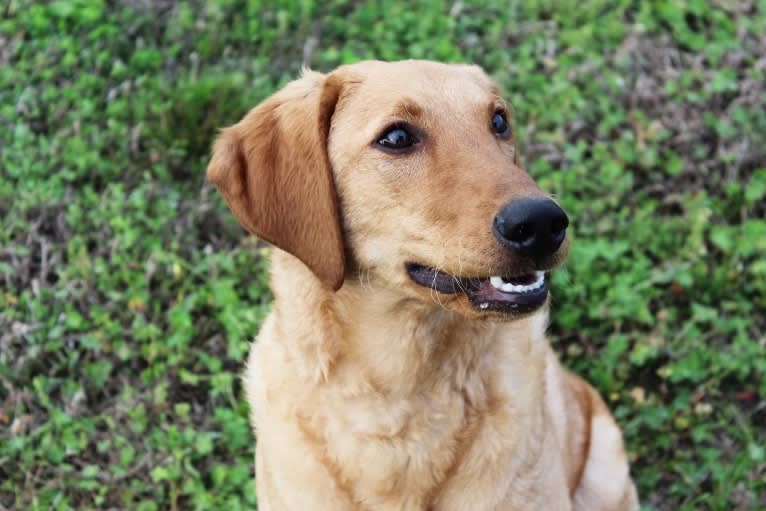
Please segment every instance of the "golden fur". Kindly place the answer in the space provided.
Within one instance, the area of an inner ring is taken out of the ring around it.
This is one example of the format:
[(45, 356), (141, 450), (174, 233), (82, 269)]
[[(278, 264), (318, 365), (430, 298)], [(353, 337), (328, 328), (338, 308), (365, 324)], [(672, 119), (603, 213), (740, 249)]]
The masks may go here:
[[(405, 60), (397, 63), (366, 62), (342, 67), (327, 76), (310, 71), (258, 106), (240, 122), (222, 132), (207, 172), (245, 228), (275, 244), (270, 269), (275, 304), (250, 352), (244, 383), (258, 442), (255, 467), (260, 510), (473, 510), (618, 511), (639, 509), (618, 427), (600, 397), (587, 383), (562, 369), (546, 340), (547, 305), (530, 314), (499, 314), (474, 308), (463, 293), (443, 294), (412, 282), (403, 266), (417, 261), (461, 277), (520, 273), (530, 269), (496, 242), (489, 227), (499, 206), (515, 198), (545, 196), (521, 167), (514, 140), (500, 140), (489, 131), (488, 120), (495, 110), (507, 108), (490, 79), (478, 67)], [(408, 122), (423, 129), (423, 148), (404, 157), (374, 148), (374, 141), (391, 122)], [(562, 262), (567, 250), (566, 241), (548, 262), (549, 269)]]

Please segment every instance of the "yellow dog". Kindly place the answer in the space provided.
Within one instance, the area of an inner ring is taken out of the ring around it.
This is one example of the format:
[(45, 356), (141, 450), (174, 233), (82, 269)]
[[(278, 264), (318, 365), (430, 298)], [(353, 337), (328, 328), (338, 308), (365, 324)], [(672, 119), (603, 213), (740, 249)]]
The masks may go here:
[(342, 67), (327, 75), (308, 71), (220, 134), (207, 172), (244, 228), (275, 245), (270, 268), (274, 305), (251, 350), (244, 381), (257, 437), (256, 476), (260, 510), (479, 510), (610, 511), (639, 509), (619, 430), (599, 395), (588, 384), (562, 369), (544, 336), (548, 310), (547, 272), (565, 260), (567, 216), (521, 168), (509, 110), (492, 81), (477, 67), (418, 61), (387, 63), (370, 61)]

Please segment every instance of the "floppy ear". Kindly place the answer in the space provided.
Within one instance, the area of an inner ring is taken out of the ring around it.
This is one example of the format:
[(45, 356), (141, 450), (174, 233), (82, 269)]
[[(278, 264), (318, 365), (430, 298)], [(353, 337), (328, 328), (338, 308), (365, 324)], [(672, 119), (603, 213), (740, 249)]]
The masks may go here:
[(224, 130), (214, 144), (213, 155), (207, 169), (207, 177), (218, 189), (239, 221), (248, 231), (297, 257), (328, 287), (337, 290), (342, 286), (345, 272), (344, 249), (337, 197), (327, 151), (327, 141), (331, 118), (340, 92), (340, 79), (327, 80), (324, 75), (306, 71), (302, 78), (292, 82), (252, 110), (238, 123)]

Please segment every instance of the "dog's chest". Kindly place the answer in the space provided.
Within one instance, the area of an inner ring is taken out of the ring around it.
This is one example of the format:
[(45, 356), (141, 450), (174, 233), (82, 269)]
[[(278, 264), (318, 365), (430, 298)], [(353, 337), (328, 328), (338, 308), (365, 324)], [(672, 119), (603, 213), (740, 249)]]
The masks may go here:
[[(259, 494), (267, 494), (270, 483), (287, 503), (287, 509), (300, 508), (299, 496), (319, 503), (331, 498), (335, 503), (321, 508), (366, 511), (401, 510), (424, 511), (483, 510), (569, 510), (568, 494), (553, 495), (566, 487), (562, 474), (555, 472), (561, 461), (550, 457), (556, 450), (556, 439), (548, 434), (544, 411), (544, 345), (535, 343), (498, 343), (496, 352), (486, 352), (462, 364), (446, 357), (438, 367), (436, 379), (414, 385), (400, 395), (380, 392), (371, 379), (372, 370), (344, 372), (343, 366), (335, 367), (335, 380), (308, 392), (295, 385), (287, 376), (296, 372), (285, 364), (284, 350), (263, 343), (252, 351), (246, 381), (259, 433), (259, 454), (271, 473), (260, 478)], [(301, 493), (289, 490), (299, 486)]]
[[(355, 490), (355, 497), (376, 502), (385, 507), (393, 506), (394, 500), (405, 509), (422, 509), (417, 503), (428, 498), (448, 475), (460, 451), (478, 425), (477, 417), (468, 409), (464, 398), (445, 388), (438, 396), (424, 396), (419, 399), (392, 399), (383, 403), (367, 396), (346, 403), (326, 417), (326, 435), (328, 452), (338, 463), (344, 476)], [(400, 502), (404, 495), (410, 502)]]
[[(472, 402), (468, 392), (447, 386), (415, 399), (387, 400), (384, 404), (366, 396), (345, 401), (326, 416), (326, 437), (328, 458), (336, 465), (330, 471), (337, 471), (351, 492), (353, 501), (365, 503), (365, 509), (439, 510), (446, 509), (490, 509), (509, 498), (523, 497), (526, 489), (536, 486), (535, 479), (541, 476), (536, 470), (545, 454), (538, 445), (528, 445), (529, 431), (536, 431), (540, 435), (533, 435), (535, 442), (542, 442), (545, 428), (542, 414), (526, 413), (512, 417), (514, 410), (505, 396), (482, 395), (482, 403)], [(459, 501), (465, 501), (468, 508), (454, 505)]]

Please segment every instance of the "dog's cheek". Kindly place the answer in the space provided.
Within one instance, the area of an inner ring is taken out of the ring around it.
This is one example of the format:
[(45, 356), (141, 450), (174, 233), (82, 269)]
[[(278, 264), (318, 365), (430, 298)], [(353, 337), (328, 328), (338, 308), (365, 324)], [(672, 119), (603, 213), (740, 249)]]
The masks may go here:
[(394, 265), (404, 267), (405, 260), (403, 249), (423, 244), (425, 227), (406, 203), (406, 199), (400, 192), (370, 173), (372, 169), (358, 168), (351, 172), (343, 172), (337, 177), (338, 191), (341, 207), (347, 247), (361, 268), (380, 268)]
[(365, 236), (363, 237), (357, 237), (358, 241), (355, 245), (355, 254), (362, 268), (371, 269), (378, 271), (386, 271), (393, 261), (398, 259), (397, 255), (396, 244), (388, 239), (376, 237)]

